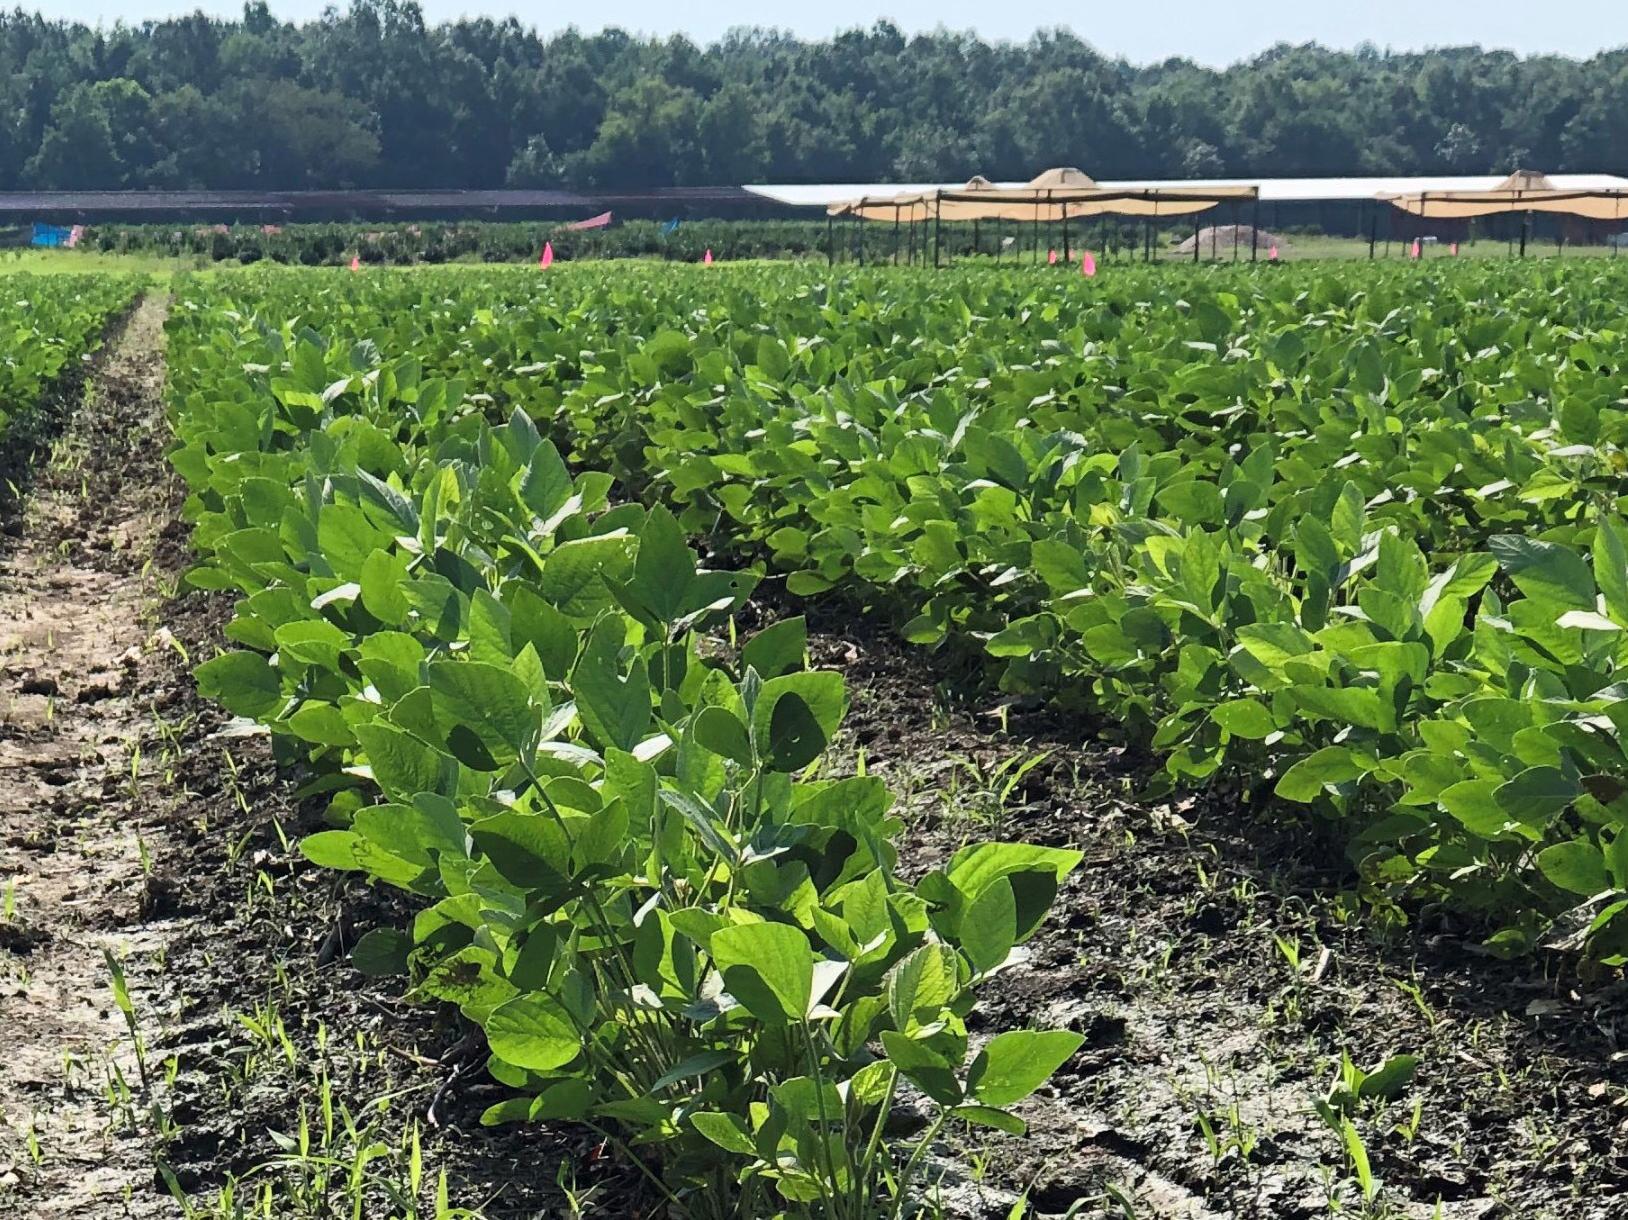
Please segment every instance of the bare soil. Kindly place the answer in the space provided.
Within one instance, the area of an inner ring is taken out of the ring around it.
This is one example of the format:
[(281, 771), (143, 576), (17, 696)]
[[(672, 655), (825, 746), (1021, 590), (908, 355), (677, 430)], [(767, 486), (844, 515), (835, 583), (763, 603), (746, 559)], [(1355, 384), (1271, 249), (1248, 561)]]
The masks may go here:
[(130, 317), (92, 378), (88, 402), (11, 520), (0, 570), (0, 899), (11, 913), (0, 925), (0, 1024), (6, 1047), (0, 1066), (0, 1200), (9, 1188), (33, 1217), (94, 1216), (112, 1206), (124, 1187), (133, 1148), (111, 1125), (102, 1099), (110, 1079), (139, 1082), (140, 1068), (110, 987), (108, 956), (161, 952), (167, 932), (143, 920), (143, 843), (150, 853), (163, 835), (140, 780), (124, 783), (151, 714), (142, 696), (142, 670), (165, 643), (149, 613), (156, 575), (145, 563), (155, 550), (163, 518), (148, 501), (109, 494), (95, 449), (112, 448), (135, 464), (158, 445), (141, 404), (151, 400), (162, 372), (160, 344), (164, 302), (150, 297)]
[[(909, 821), (901, 866), (912, 876), (942, 862), (964, 842), (995, 837), (1077, 848), (1085, 855), (1035, 942), (1029, 962), (987, 988), (976, 1034), (1029, 1025), (1073, 1028), (1087, 1037), (1082, 1053), (1025, 1106), (1029, 1135), (966, 1138), (971, 1175), (943, 1161), (949, 1211), (1003, 1218), (1020, 1191), (1040, 1214), (1213, 1220), (1309, 1220), (1331, 1214), (1452, 1220), (1614, 1220), (1628, 1215), (1628, 994), (1620, 971), (1580, 973), (1576, 961), (1558, 957), (1501, 962), (1478, 949), (1483, 932), (1429, 910), (1402, 912), (1390, 927), (1348, 895), (1354, 879), (1325, 827), (1286, 824), (1229, 786), (1172, 803), (1138, 800), (1152, 765), (1094, 737), (1091, 726), (1040, 708), (1001, 705), (965, 667), (902, 644), (874, 615), (825, 603), (808, 607), (813, 662), (844, 670), (853, 704), (846, 731), (852, 748), (901, 795)], [(1353, 1119), (1381, 1189), (1366, 1210), (1343, 1139), (1314, 1112), (1336, 1078), (1342, 1053), (1366, 1069), (1404, 1051), (1421, 1059), (1414, 1084), (1392, 1103), (1365, 1102)], [(1000, 807), (1001, 760), (1045, 754)]]
[[(608, 1217), (641, 1209), (627, 1179), (574, 1127), (481, 1129), (477, 1116), (504, 1092), (485, 1077), (480, 1044), (452, 1013), (406, 1005), (395, 982), (364, 979), (347, 961), (356, 936), (410, 916), (398, 900), (304, 864), (292, 843), (321, 824), (318, 805), (296, 799), (297, 770), (277, 767), (269, 743), (196, 699), (189, 668), (219, 646), (229, 604), (180, 586), (186, 560), (179, 492), (163, 461), (161, 297), (138, 307), (89, 378), (90, 390), (5, 533), (0, 559), (0, 1216), (41, 1220), (179, 1216), (167, 1183), (203, 1202), (235, 1174), (276, 1188), (282, 1217), (313, 1196), (309, 1167), (276, 1163), (278, 1140), (310, 1119), (320, 1154), (344, 1162), (366, 1144), (384, 1149), (365, 1175), (363, 1216), (387, 1214), (381, 1195), (417, 1128), (431, 1179), (445, 1169), (453, 1202), (504, 1220), (563, 1214), (562, 1181)], [(1107, 744), (1086, 724), (988, 696), (975, 669), (898, 644), (881, 614), (824, 601), (810, 609), (813, 660), (845, 672), (853, 704), (843, 748), (892, 783), (910, 820), (903, 866), (914, 877), (972, 839), (1003, 837), (1076, 847), (1085, 857), (1023, 965), (988, 990), (976, 1034), (1024, 1024), (1069, 1026), (1087, 1036), (1083, 1053), (1026, 1106), (1027, 1138), (957, 1136), (939, 1151), (946, 1211), (957, 1217), (1004, 1217), (1021, 1191), (1041, 1214), (1198, 1220), (1303, 1220), (1323, 1216), (1616, 1220), (1628, 1214), (1628, 993), (1619, 973), (1587, 973), (1563, 956), (1502, 963), (1477, 952), (1478, 931), (1421, 909), (1388, 926), (1341, 895), (1352, 878), (1322, 827), (1278, 822), (1226, 786), (1176, 803), (1139, 800), (1150, 764)], [(1380, 1187), (1365, 1206), (1345, 1143), (1315, 1114), (1344, 1053), (1367, 1068), (1400, 1051), (1420, 1056), (1418, 1079), (1395, 1101), (1361, 1106), (1354, 1120)], [(113, 997), (107, 954), (124, 965), (142, 1056)], [(321, 1134), (324, 1090), (359, 1130)], [(1002, 800), (1003, 761), (1044, 754)], [(317, 1205), (350, 1209), (342, 1184), (321, 1183)], [(765, 620), (790, 609), (771, 595), (753, 612)]]
[[(174, 1190), (205, 1206), (236, 1175), (275, 1191), (276, 1216), (350, 1214), (345, 1182), (359, 1150), (375, 1157), (364, 1176), (364, 1215), (386, 1215), (382, 1190), (404, 1180), (412, 1132), (422, 1140), (426, 1199), (445, 1170), (453, 1206), (482, 1207), (490, 1220), (554, 1213), (564, 1184), (612, 1201), (627, 1187), (583, 1132), (480, 1128), (479, 1113), (505, 1094), (484, 1075), (483, 1051), (452, 1014), (405, 1004), (397, 982), (362, 979), (346, 960), (356, 934), (411, 916), (384, 896), (306, 864), (293, 844), (319, 826), (317, 805), (296, 800), (297, 773), (276, 766), (269, 743), (197, 698), (190, 668), (222, 645), (230, 602), (183, 586), (187, 555), (179, 486), (165, 462), (163, 297), (145, 297), (83, 380), (62, 392), (27, 443), (36, 464), (11, 453), (25, 498), (11, 508), (0, 565), (0, 1213), (21, 1220), (141, 1220), (182, 1215)], [(304, 1117), (314, 1132), (312, 1156), (338, 1159), (333, 1182), (317, 1182), (313, 1163), (280, 1165), (279, 1136), (296, 1134)], [(107, 954), (125, 971), (142, 1054), (114, 997)], [(324, 1094), (336, 1108), (333, 1136), (323, 1134)]]

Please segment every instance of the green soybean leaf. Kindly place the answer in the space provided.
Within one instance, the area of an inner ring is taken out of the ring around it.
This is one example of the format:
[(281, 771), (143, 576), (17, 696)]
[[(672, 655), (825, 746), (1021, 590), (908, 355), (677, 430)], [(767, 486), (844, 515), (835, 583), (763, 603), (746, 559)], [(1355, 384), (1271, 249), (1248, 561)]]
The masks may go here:
[(552, 998), (541, 993), (528, 993), (497, 1006), (490, 1014), (485, 1025), (487, 1040), (493, 1053), (509, 1064), (532, 1071), (552, 1071), (571, 1063), (583, 1050), (582, 1037), (569, 1014)]
[(1083, 1036), (1069, 1031), (1009, 1031), (993, 1037), (975, 1059), (967, 1075), (970, 1094), (984, 1105), (1003, 1107), (1025, 1099), (1075, 1053), (1084, 1042)]
[[(428, 681), (436, 722), (451, 743), (457, 730), (463, 730), (477, 737), (493, 765), (476, 769), (497, 770), (512, 763), (535, 747), (541, 723), (541, 714), (532, 704), (527, 686), (512, 670), (481, 662), (440, 661), (428, 666)], [(475, 765), (470, 759), (454, 750), (466, 765)]]
[(836, 733), (847, 705), (842, 676), (828, 671), (810, 671), (786, 675), (763, 682), (752, 710), (751, 734), (758, 753), (777, 771), (800, 770), (819, 756)]
[(1534, 766), (1524, 770), (1494, 790), (1494, 798), (1511, 819), (1537, 826), (1567, 808), (1582, 792), (1581, 785), (1556, 766)]
[(1219, 704), (1211, 710), (1211, 718), (1224, 729), (1235, 736), (1253, 740), (1263, 739), (1278, 730), (1271, 713), (1266, 706), (1256, 699), (1240, 698)]
[(380, 977), (407, 973), (408, 955), (413, 947), (412, 938), (397, 929), (374, 929), (363, 935), (352, 950), (351, 959), (358, 972), (371, 977)]
[(554, 445), (546, 440), (540, 440), (531, 454), (529, 463), (521, 484), (521, 498), (537, 517), (548, 520), (562, 509), (572, 495), (573, 485), (569, 471)]
[(355, 852), (360, 837), (351, 831), (334, 830), (317, 832), (306, 836), (300, 841), (300, 852), (308, 859), (321, 867), (339, 870), (357, 870), (363, 867)]
[(1607, 613), (1617, 624), (1628, 627), (1628, 527), (1616, 516), (1602, 515), (1597, 522), (1592, 554), (1594, 579), (1605, 601)]
[(359, 580), (362, 604), (370, 614), (389, 626), (400, 626), (406, 622), (411, 606), (402, 588), (406, 575), (406, 565), (381, 549), (374, 549), (362, 563)]
[[(1022, 943), (1032, 936), (1044, 919), (1063, 881), (1079, 864), (1084, 856), (1078, 851), (1022, 844), (996, 842), (973, 845), (956, 851), (945, 875), (956, 893), (968, 902), (976, 901), (986, 887), (1003, 878), (1009, 883), (1015, 898), (1017, 943)], [(962, 910), (953, 910), (951, 923), (959, 927), (963, 914)]]
[(1516, 535), (1496, 535), (1489, 540), (1489, 548), (1503, 569), (1527, 597), (1556, 606), (1558, 612), (1563, 609), (1596, 610), (1596, 594), (1593, 576), (1583, 558), (1575, 551), (1557, 544), (1539, 541)]
[(741, 649), (741, 663), (743, 668), (755, 669), (761, 678), (767, 680), (801, 669), (803, 665), (807, 643), (806, 622), (801, 616), (781, 620), (757, 633)]
[(1399, 1096), (1413, 1080), (1420, 1062), (1419, 1057), (1409, 1054), (1398, 1054), (1388, 1059), (1378, 1068), (1366, 1075), (1358, 1086), (1357, 1093), (1358, 1097), (1391, 1100)]
[(1286, 799), (1301, 802), (1308, 802), (1321, 795), (1326, 786), (1346, 783), (1359, 778), (1364, 773), (1356, 755), (1346, 747), (1330, 746), (1321, 749), (1294, 764), (1283, 774), (1275, 788), (1276, 794)]
[(1023, 1120), (1003, 1110), (989, 1106), (965, 1104), (953, 1108), (951, 1112), (954, 1116), (972, 1124), (996, 1129), (1015, 1136), (1020, 1136), (1026, 1133), (1027, 1127)]
[(965, 1096), (952, 1064), (925, 1044), (893, 1030), (884, 1030), (879, 1037), (888, 1058), (899, 1071), (929, 1097), (943, 1105), (952, 1106), (959, 1104)]
[(800, 930), (783, 924), (761, 923), (722, 928), (713, 934), (708, 948), (729, 992), (753, 1015), (770, 1026), (803, 1020), (811, 1001), (814, 958), (807, 936)]
[(695, 557), (678, 522), (664, 506), (658, 505), (648, 512), (639, 534), (632, 578), (625, 586), (613, 585), (628, 612), (665, 627), (677, 623), (690, 609), (690, 593), (697, 577)]
[(264, 656), (257, 653), (240, 651), (226, 653), (198, 666), (193, 672), (201, 695), (220, 703), (235, 715), (256, 719), (265, 719), (275, 713), (283, 703), (279, 676)]
[(930, 942), (922, 945), (896, 963), (887, 975), (886, 992), (889, 1009), (895, 1028), (901, 1033), (913, 1036), (918, 1026), (937, 1022), (959, 992), (955, 953), (942, 943)]
[(714, 753), (746, 766), (751, 765), (753, 758), (751, 744), (746, 726), (735, 714), (724, 707), (714, 705), (703, 708), (697, 715), (692, 725), (692, 733), (697, 743)]
[(550, 814), (507, 810), (473, 822), (468, 831), (476, 846), (501, 876), (523, 889), (564, 894), (564, 878), (570, 875), (570, 848), (565, 832)]
[(620, 659), (623, 640), (622, 622), (604, 618), (592, 631), (572, 674), (572, 686), (584, 725), (602, 746), (632, 750), (644, 736), (652, 717), (651, 690), (643, 658), (633, 660), (624, 675)]
[(741, 1117), (734, 1114), (711, 1112), (698, 1112), (690, 1115), (690, 1120), (697, 1131), (713, 1143), (727, 1151), (750, 1157), (756, 1157), (757, 1149), (750, 1131)]
[(977, 971), (986, 973), (1005, 962), (1017, 940), (1017, 913), (1015, 896), (1009, 877), (1001, 877), (984, 888), (969, 905), (961, 922), (961, 947)]
[(356, 726), (354, 732), (361, 745), (375, 782), (393, 800), (409, 803), (419, 792), (448, 792), (454, 779), (449, 771), (455, 771), (453, 760), (407, 732), (378, 722)]
[(1442, 790), (1436, 799), (1440, 807), (1459, 821), (1468, 829), (1482, 838), (1490, 839), (1498, 837), (1505, 832), (1511, 819), (1493, 795), (1500, 785), (1494, 780), (1477, 779), (1461, 781)]
[(1602, 852), (1593, 844), (1577, 840), (1552, 845), (1537, 854), (1537, 866), (1547, 879), (1560, 888), (1581, 896), (1589, 897), (1611, 888)]

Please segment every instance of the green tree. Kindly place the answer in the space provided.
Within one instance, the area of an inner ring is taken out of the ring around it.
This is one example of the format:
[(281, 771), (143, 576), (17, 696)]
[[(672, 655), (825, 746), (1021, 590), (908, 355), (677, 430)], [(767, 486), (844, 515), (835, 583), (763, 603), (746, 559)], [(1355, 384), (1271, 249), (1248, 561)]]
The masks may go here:
[(353, 186), (365, 181), (379, 160), (380, 142), (369, 128), (367, 111), (356, 100), (282, 80), (250, 80), (229, 91), (227, 104), (235, 109), (243, 160), (254, 166), (253, 184), (274, 187)]
[(772, 162), (760, 104), (747, 87), (738, 83), (731, 83), (718, 90), (701, 108), (697, 135), (706, 181), (711, 184), (736, 184), (761, 180)]
[(567, 176), (580, 185), (617, 187), (683, 185), (694, 181), (697, 174), (697, 139), (701, 105), (696, 93), (655, 78), (645, 78), (615, 94), (591, 147), (566, 159)]
[(548, 188), (560, 185), (562, 177), (562, 166), (550, 149), (545, 137), (539, 134), (531, 137), (509, 164), (505, 177), (506, 186), (520, 188)]
[(51, 109), (50, 121), (37, 150), (27, 163), (23, 177), (32, 184), (49, 189), (121, 189), (140, 185), (153, 160), (149, 129), (150, 96), (137, 82), (122, 77), (74, 85), (61, 94)]

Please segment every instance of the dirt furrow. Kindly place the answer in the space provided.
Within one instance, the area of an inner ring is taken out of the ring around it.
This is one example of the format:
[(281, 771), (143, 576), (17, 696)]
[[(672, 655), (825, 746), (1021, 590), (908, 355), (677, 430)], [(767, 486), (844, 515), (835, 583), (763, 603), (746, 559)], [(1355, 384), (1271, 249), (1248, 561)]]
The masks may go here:
[(85, 397), (40, 470), (0, 556), (0, 1116), (0, 1212), (38, 1219), (111, 1215), (132, 1185), (152, 1180), (135, 1119), (143, 1104), (142, 1073), (161, 1070), (138, 1055), (112, 986), (114, 966), (162, 955), (172, 932), (162, 920), (147, 919), (147, 879), (165, 835), (150, 757), (142, 754), (159, 714), (145, 699), (141, 672), (170, 641), (151, 611), (176, 578), (176, 562), (162, 547), (172, 505), (161, 434), (165, 297), (151, 293), (130, 314), (86, 383)]
[[(1628, 1214), (1628, 988), (1617, 971), (1589, 972), (1563, 956), (1500, 962), (1479, 949), (1482, 930), (1430, 909), (1378, 911), (1354, 899), (1351, 866), (1315, 824), (1289, 825), (1229, 785), (1180, 799), (1143, 797), (1153, 766), (1094, 736), (1083, 718), (988, 692), (971, 673), (906, 644), (864, 611), (816, 602), (777, 610), (808, 613), (813, 662), (844, 671), (853, 705), (845, 730), (848, 747), (891, 785), (907, 824), (900, 866), (910, 876), (942, 863), (961, 845), (994, 837), (1078, 848), (1085, 855), (1022, 964), (987, 990), (973, 1036), (1025, 1025), (1072, 1028), (1087, 1038), (1080, 1054), (1022, 1108), (1030, 1130), (1025, 1138), (966, 1136), (944, 1179), (947, 1213), (998, 1220), (1024, 1191), (1035, 1215), (1170, 1220), (1316, 1220), (1336, 1213), (1380, 1220), (1612, 1220)], [(1369, 1069), (1400, 1053), (1418, 1057), (1417, 1075), (1393, 1096), (1350, 1106), (1350, 1117), (1372, 1174), (1369, 1200), (1343, 1134), (1317, 1109), (1335, 1088), (1343, 1054)]]
[[(563, 1162), (572, 1188), (595, 1196), (626, 1191), (624, 1177), (579, 1129), (482, 1128), (479, 1114), (507, 1091), (489, 1080), (454, 1013), (403, 1003), (401, 979), (362, 979), (347, 960), (357, 934), (408, 918), (400, 902), (307, 865), (294, 843), (321, 824), (322, 803), (294, 800), (296, 778), (274, 765), (269, 744), (198, 698), (190, 669), (221, 646), (229, 601), (182, 586), (189, 558), (179, 485), (165, 460), (163, 296), (148, 295), (112, 338), (85, 380), (84, 400), (49, 417), (67, 422), (47, 456), (19, 457), (20, 509), (0, 534), (0, 1217), (10, 1220), (165, 1220), (182, 1215), (173, 1187), (203, 1216), (234, 1214), (219, 1194), (248, 1172), (277, 1216), (386, 1215), (409, 1181), (414, 1148), (422, 1143), (425, 1202), (444, 1170), (453, 1202), (496, 1220), (540, 1215), (560, 1196), (555, 1173)], [(283, 1160), (276, 1138), (310, 1118), (316, 1131), (310, 1159)], [(136, 1034), (116, 1001), (111, 960), (127, 977)], [(329, 1101), (354, 1118), (333, 1131), (314, 1121)]]

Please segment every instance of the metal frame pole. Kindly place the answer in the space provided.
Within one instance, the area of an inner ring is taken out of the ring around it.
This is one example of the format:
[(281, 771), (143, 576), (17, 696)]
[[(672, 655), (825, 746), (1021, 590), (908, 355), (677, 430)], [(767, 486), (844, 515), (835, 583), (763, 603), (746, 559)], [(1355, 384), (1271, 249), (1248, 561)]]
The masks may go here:
[(933, 255), (935, 271), (940, 265), (941, 233), (941, 191), (935, 191), (934, 202), (934, 232)]
[(898, 256), (900, 225), (900, 205), (894, 204), (894, 223), (893, 227), (891, 261), (893, 266), (898, 266)]
[(828, 213), (827, 218), (827, 245), (828, 267), (833, 266), (835, 261), (834, 216)]
[(1377, 205), (1371, 205), (1372, 209), (1371, 213), (1369, 255), (1370, 261), (1374, 261), (1377, 243), (1378, 211)]
[[(1201, 234), (1200, 218), (1203, 213), (1195, 213), (1194, 226), (1194, 242), (1193, 261), (1196, 266), (1200, 262)], [(1213, 225), (1212, 227), (1212, 245), (1213, 243)]]
[(1259, 254), (1259, 236), (1260, 198), (1257, 190), (1252, 211), (1251, 258), (1252, 263), (1258, 262)]

